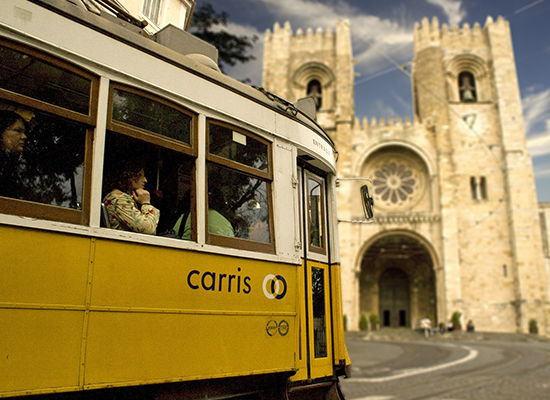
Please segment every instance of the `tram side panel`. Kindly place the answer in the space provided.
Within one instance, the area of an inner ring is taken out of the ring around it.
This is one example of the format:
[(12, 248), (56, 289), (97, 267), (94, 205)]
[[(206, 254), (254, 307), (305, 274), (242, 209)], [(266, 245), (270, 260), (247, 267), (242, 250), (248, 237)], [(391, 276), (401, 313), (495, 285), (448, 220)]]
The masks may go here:
[(331, 267), (332, 293), (332, 319), (333, 323), (334, 349), (334, 364), (337, 370), (337, 374), (340, 375), (344, 374), (349, 377), (351, 362), (345, 343), (344, 318), (342, 301), (341, 276), (341, 266), (338, 264), (332, 264)]
[(98, 240), (96, 247), (92, 299), (88, 337), (86, 368), (86, 384), (90, 385), (136, 381), (162, 381), (168, 379), (208, 378), (261, 373), (287, 371), (294, 369), (295, 292), (291, 290), (295, 285), (295, 266), (171, 249), (163, 249), (112, 241)]
[(45, 389), (74, 390), (78, 388), (83, 325), (85, 319), (87, 280), (89, 268), (90, 240), (82, 237), (43, 232), (23, 228), (0, 226), (0, 235), (4, 248), (0, 256), (0, 396), (30, 393), (42, 393)]
[(0, 335), (0, 397), (110, 387), (291, 371), (295, 370), (296, 288), (296, 270), (295, 266), (99, 239), (18, 228), (0, 227), (0, 233), (6, 246), (14, 250), (2, 254), (0, 274), (0, 319), (3, 325)]

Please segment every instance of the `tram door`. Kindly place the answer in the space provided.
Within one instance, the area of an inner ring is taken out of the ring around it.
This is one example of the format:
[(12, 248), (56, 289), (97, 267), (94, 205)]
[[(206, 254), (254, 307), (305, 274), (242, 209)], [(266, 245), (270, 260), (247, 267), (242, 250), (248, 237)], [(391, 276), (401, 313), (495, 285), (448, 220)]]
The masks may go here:
[(304, 284), (307, 341), (307, 358), (309, 379), (332, 374), (332, 350), (330, 296), (329, 246), (328, 239), (327, 218), (326, 179), (304, 168), (301, 172), (300, 186), (302, 195), (301, 205)]

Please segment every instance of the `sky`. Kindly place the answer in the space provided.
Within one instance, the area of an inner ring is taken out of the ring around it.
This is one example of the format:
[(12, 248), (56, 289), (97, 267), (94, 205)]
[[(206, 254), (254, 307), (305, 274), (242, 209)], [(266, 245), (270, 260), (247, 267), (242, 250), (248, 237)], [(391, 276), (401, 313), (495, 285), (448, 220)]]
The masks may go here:
[(479, 22), (483, 28), (488, 16), (495, 18), (502, 16), (510, 22), (523, 110), (528, 149), (533, 161), (538, 201), (550, 202), (550, 76), (547, 72), (550, 68), (550, 0), (274, 0), (196, 0), (197, 8), (206, 3), (211, 3), (217, 12), (226, 11), (229, 15), (227, 30), (233, 34), (246, 35), (257, 35), (259, 39), (251, 52), (257, 60), (225, 70), (228, 75), (240, 80), (249, 78), (252, 85), (261, 85), (263, 50), (263, 40), (266, 29), (272, 30), (275, 23), (290, 22), (293, 32), (302, 27), (304, 31), (310, 27), (315, 31), (319, 27), (325, 30), (330, 27), (334, 30), (338, 19), (348, 19), (351, 24), (353, 55), (357, 62), (354, 66), (358, 75), (355, 79), (355, 114), (359, 119), (377, 117), (412, 117), (411, 79), (380, 53), (387, 55), (398, 65), (405, 65), (413, 59), (413, 30), (416, 22), (421, 22), (423, 17), (437, 17), (440, 23), (464, 25)]

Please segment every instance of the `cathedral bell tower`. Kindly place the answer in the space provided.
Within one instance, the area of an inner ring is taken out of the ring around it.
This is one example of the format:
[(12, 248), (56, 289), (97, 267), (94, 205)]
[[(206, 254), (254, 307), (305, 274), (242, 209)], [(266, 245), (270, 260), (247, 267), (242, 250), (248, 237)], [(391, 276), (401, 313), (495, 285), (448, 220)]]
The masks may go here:
[[(350, 28), (348, 20), (338, 21), (335, 33), (330, 27), (325, 32), (320, 28), (315, 32), (309, 27), (304, 35), (302, 28), (293, 33), (289, 21), (282, 28), (277, 22), (274, 26), (273, 31), (267, 30), (265, 36), (264, 57), (262, 87), (292, 102), (307, 96), (312, 96), (316, 100), (317, 114), (317, 121), (329, 134), (336, 143), (349, 143), (354, 117), (353, 66)], [(339, 149), (339, 164), (343, 165), (349, 157), (344, 149)]]
[(541, 237), (538, 221), (537, 204), (532, 162), (527, 150), (521, 103), (509, 25), (501, 16), (495, 21), (489, 17), (483, 28), (477, 23), (471, 28), (466, 22), (462, 27), (442, 25), (435, 18), (430, 22), (426, 19), (414, 29), (415, 58), (412, 71), (413, 106), (416, 120), (426, 126), (433, 134), (438, 157), (437, 162), (440, 195), (441, 235), (443, 242), (442, 263), (445, 267), (445, 300), (447, 310), (459, 309), (472, 315), (482, 315), (493, 320), (493, 329), (511, 325), (518, 331), (527, 331), (528, 319), (545, 320), (543, 307), (546, 289)]

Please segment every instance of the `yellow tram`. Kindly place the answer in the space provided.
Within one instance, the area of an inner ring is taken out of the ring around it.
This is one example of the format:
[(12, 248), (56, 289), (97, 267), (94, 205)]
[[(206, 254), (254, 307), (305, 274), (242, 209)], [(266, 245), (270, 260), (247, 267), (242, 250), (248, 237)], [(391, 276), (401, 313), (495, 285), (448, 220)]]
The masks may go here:
[[(349, 361), (345, 347), (337, 244), (335, 154), (334, 144), (307, 112), (272, 95), (224, 76), (206, 56), (213, 50), (206, 46), (203, 54), (181, 54), (111, 18), (96, 15), (65, 0), (2, 0), (0, 7), (0, 113), (20, 115), (21, 121), (2, 128), (20, 133), (19, 149), (14, 156), (4, 142), (0, 171), (0, 397), (189, 399), (194, 398), (339, 398), (338, 377), (346, 374)], [(112, 228), (106, 199), (110, 177), (126, 159), (142, 162), (151, 204), (161, 212), (153, 234)], [(204, 46), (182, 30), (178, 43), (192, 41), (193, 49)], [(214, 221), (226, 223), (227, 230), (215, 230)]]

